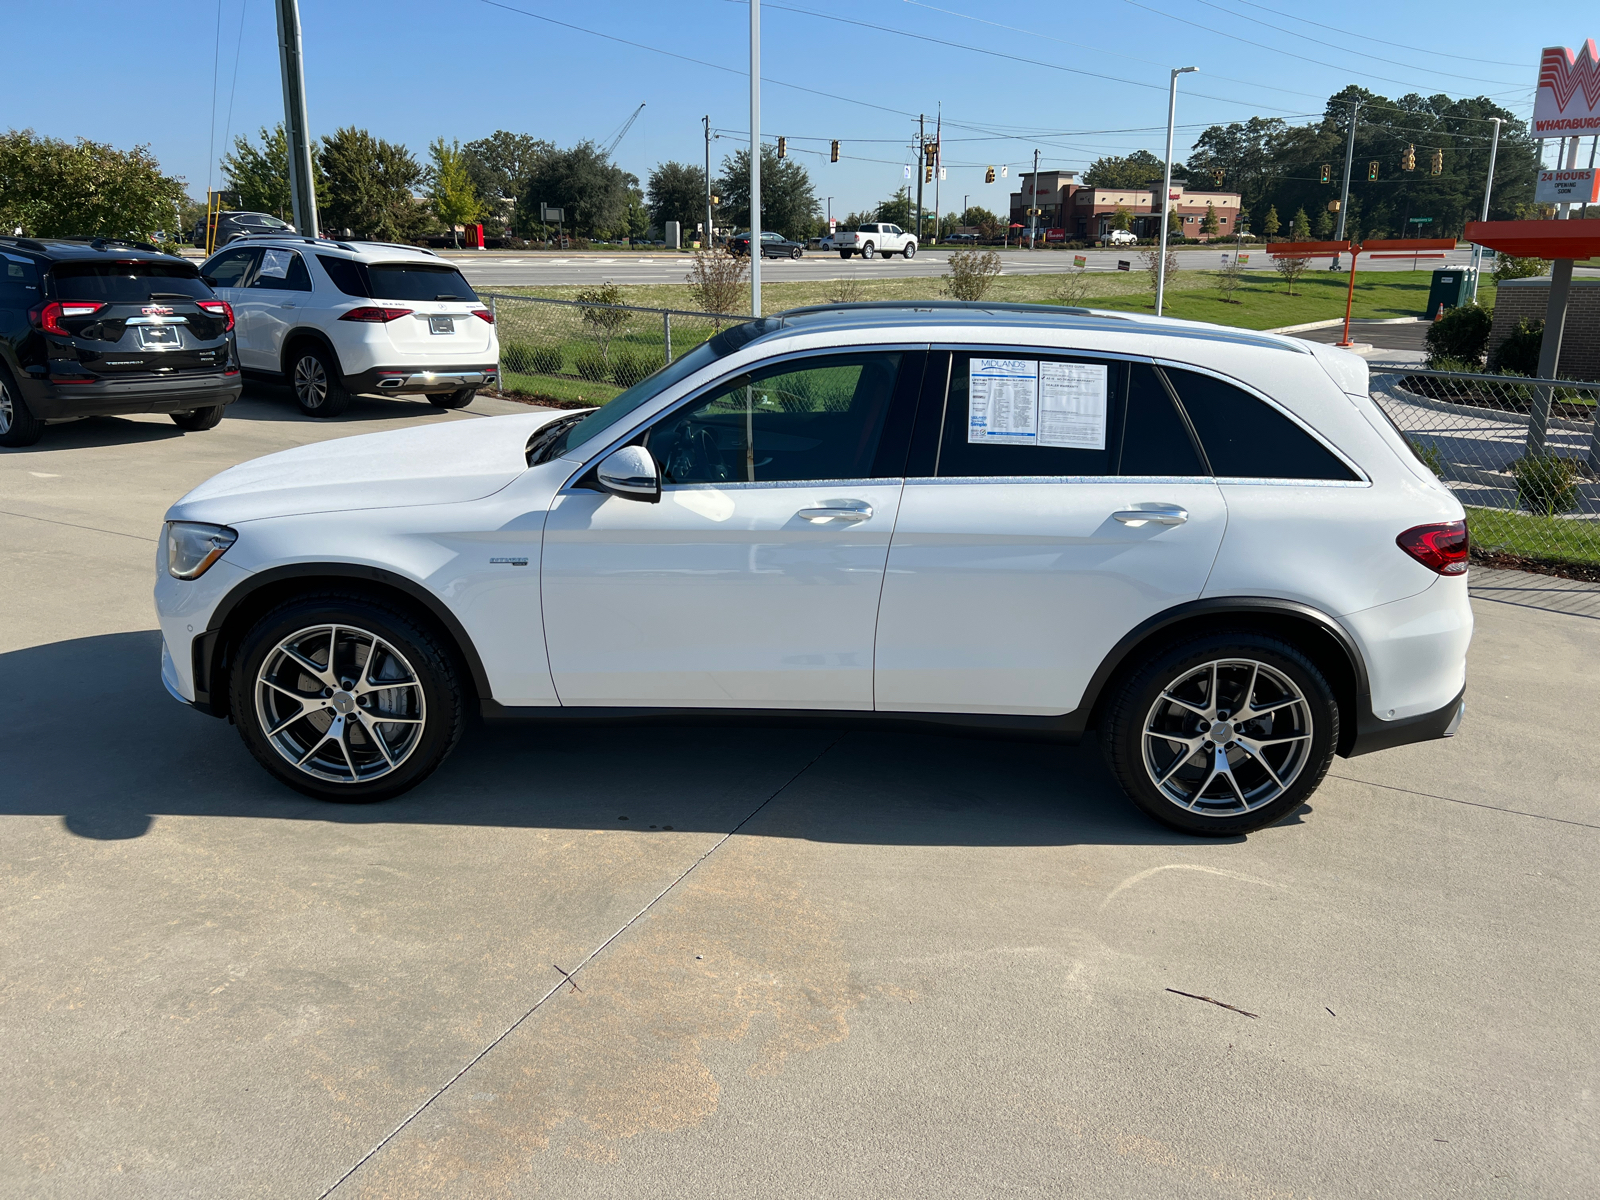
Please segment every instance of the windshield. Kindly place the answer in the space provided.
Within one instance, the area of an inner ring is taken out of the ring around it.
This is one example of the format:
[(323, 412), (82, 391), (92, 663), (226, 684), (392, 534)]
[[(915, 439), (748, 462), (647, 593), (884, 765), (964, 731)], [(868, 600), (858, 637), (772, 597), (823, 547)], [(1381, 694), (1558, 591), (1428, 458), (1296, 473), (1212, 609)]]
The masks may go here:
[(184, 296), (200, 299), (210, 298), (213, 293), (200, 278), (196, 266), (185, 262), (126, 261), (122, 262), (78, 262), (58, 263), (52, 271), (57, 298), (63, 300), (95, 301), (109, 303), (147, 303), (155, 294)]
[(554, 423), (562, 426), (560, 434), (543, 443), (538, 443), (539, 433), (529, 447), (530, 465), (551, 460), (595, 438), (674, 384), (735, 351), (764, 334), (780, 327), (781, 322), (771, 317), (739, 324), (723, 331), (618, 395), (580, 420)]

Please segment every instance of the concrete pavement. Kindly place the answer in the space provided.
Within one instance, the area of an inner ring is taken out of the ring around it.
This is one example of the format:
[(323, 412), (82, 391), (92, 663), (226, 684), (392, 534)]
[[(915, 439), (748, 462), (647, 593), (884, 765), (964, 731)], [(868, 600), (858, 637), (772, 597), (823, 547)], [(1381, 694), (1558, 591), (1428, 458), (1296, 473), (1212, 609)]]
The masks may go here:
[(312, 439), (512, 409), (486, 400), (457, 415), (402, 400), (360, 400), (343, 422), (307, 421), (283, 395), (252, 393), (215, 431), (184, 435), (156, 416), (52, 427), (36, 449), (0, 455), (0, 731), (0, 1196), (37, 1197), (972, 1196), (1574, 1196), (1600, 1188), (1595, 972), (1600, 944), (1600, 804), (1593, 787), (1600, 651), (1591, 618), (1479, 600), (1467, 722), (1458, 738), (1344, 762), (1299, 815), (1250, 839), (1198, 843), (1151, 825), (1121, 800), (1092, 747), (1069, 749), (956, 737), (779, 729), (474, 729), (434, 780), (401, 800), (366, 808), (317, 804), (278, 787), (251, 761), (231, 727), (176, 705), (160, 687), (150, 597), (157, 525), (167, 502), (227, 463)]

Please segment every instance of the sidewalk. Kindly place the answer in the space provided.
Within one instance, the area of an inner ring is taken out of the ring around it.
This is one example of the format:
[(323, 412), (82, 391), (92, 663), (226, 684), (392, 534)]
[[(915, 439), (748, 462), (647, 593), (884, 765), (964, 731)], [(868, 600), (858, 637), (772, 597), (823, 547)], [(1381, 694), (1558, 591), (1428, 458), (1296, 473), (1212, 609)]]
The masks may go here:
[(1469, 591), (1474, 598), (1600, 620), (1600, 583), (1596, 583), (1517, 571), (1480, 568), (1475, 566), (1469, 570)]

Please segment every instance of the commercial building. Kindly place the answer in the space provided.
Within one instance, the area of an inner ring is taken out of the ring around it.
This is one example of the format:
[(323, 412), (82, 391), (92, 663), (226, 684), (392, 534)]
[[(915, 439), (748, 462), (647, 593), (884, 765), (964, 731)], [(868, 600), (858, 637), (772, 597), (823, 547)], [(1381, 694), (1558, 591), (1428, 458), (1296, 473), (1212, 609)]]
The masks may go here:
[[(1034, 223), (1026, 212), (1031, 206), (1042, 210), (1036, 221), (1044, 240), (1099, 241), (1115, 227), (1119, 210), (1128, 214), (1130, 230), (1143, 239), (1159, 236), (1162, 207), (1159, 186), (1129, 188), (1093, 187), (1077, 182), (1076, 171), (1039, 171), (1037, 200), (1035, 204), (1033, 172), (1022, 173), (1019, 190), (1010, 195), (1011, 222), (1025, 227)], [(1241, 198), (1239, 193), (1189, 189), (1185, 183), (1174, 181), (1172, 207), (1180, 218), (1183, 237), (1207, 240), (1200, 227), (1208, 210), (1215, 212), (1218, 225), (1216, 238), (1231, 238), (1237, 230)]]

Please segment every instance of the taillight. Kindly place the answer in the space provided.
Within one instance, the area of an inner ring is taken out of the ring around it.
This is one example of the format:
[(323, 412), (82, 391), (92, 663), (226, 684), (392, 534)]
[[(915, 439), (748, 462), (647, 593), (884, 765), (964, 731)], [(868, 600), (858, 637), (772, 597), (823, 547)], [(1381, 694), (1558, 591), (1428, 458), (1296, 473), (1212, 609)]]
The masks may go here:
[(350, 310), (340, 316), (339, 320), (375, 323), (387, 323), (411, 314), (413, 310), (401, 308), (390, 308), (374, 306), (361, 306)]
[(63, 336), (72, 336), (71, 332), (60, 324), (62, 319), (91, 316), (107, 306), (102, 303), (88, 302), (54, 301), (34, 307), (29, 313), (30, 322), (38, 329)]
[(1468, 565), (1469, 539), (1465, 521), (1416, 526), (1399, 535), (1395, 541), (1399, 547), (1425, 566), (1441, 575), (1452, 576), (1465, 574)]
[(493, 325), (495, 319), (493, 313), (487, 309), (472, 310), (472, 314), (487, 323)]
[(235, 325), (234, 313), (229, 303), (221, 300), (199, 300), (196, 304), (201, 310), (213, 316), (221, 316), (225, 321), (225, 332), (233, 330)]

